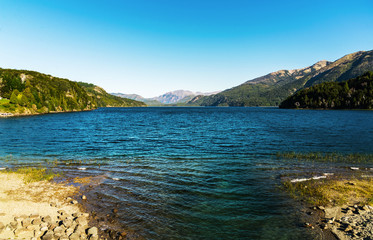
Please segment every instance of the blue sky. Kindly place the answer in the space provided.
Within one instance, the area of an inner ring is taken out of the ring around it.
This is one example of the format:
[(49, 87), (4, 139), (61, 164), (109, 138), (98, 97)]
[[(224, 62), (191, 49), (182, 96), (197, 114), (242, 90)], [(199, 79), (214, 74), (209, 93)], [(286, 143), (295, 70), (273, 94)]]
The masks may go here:
[(109, 92), (137, 93), (146, 97), (156, 96), (168, 91), (180, 89), (207, 92), (227, 89), (259, 76), (282, 69), (292, 69), (305, 67), (324, 59), (333, 61), (346, 54), (361, 50), (373, 50), (373, 0), (337, 1), (303, 1), (197, 0), (180, 1), (170, 0), (109, 0), (103, 1), (87, 0), (0, 0), (0, 67), (33, 70), (77, 81), (91, 82), (103, 87)]

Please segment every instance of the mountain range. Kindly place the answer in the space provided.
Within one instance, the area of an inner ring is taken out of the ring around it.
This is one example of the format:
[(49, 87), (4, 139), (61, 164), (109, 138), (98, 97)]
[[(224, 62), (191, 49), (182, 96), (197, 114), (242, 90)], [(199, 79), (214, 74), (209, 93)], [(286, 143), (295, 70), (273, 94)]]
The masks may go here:
[(185, 104), (193, 106), (277, 106), (288, 97), (300, 90), (324, 82), (339, 82), (360, 76), (367, 72), (373, 70), (373, 50), (371, 51), (361, 51), (349, 54), (333, 62), (323, 60), (316, 63), (311, 66), (305, 68), (292, 70), (282, 70), (275, 72), (247, 81), (240, 85), (209, 96), (198, 95)]
[(145, 103), (149, 106), (160, 106), (168, 104), (180, 104), (188, 102), (196, 96), (209, 96), (217, 93), (219, 92), (206, 93), (198, 92), (194, 92), (186, 90), (177, 90), (175, 91), (171, 91), (156, 97), (150, 98), (145, 98), (139, 95), (135, 94), (134, 94), (112, 93), (112, 95), (135, 100), (144, 102)]

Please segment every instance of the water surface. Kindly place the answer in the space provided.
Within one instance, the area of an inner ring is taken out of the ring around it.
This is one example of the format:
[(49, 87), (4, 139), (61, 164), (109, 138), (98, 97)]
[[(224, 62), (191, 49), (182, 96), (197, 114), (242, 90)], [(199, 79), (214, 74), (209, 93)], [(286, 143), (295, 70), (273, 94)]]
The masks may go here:
[[(53, 162), (56, 169), (72, 175), (103, 175), (103, 182), (91, 192), (97, 198), (97, 206), (103, 213), (115, 207), (119, 209), (120, 224), (127, 229), (131, 229), (144, 239), (311, 239), (300, 225), (291, 200), (278, 189), (282, 176), (301, 173), (331, 172), (349, 168), (349, 163), (319, 163), (280, 159), (273, 156), (278, 152), (327, 152), (350, 153), (373, 153), (373, 111), (353, 111), (287, 110), (272, 108), (103, 108), (96, 111), (0, 119), (0, 165), (11, 167), (17, 165), (39, 165)], [(86, 167), (84, 172), (77, 167)]]

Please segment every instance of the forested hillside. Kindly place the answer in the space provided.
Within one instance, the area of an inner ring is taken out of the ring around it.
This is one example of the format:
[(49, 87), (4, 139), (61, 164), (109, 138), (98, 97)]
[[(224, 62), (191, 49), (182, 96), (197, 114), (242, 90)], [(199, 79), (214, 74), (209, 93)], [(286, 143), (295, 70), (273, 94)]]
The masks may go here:
[(190, 105), (211, 106), (277, 106), (289, 96), (301, 89), (312, 86), (319, 83), (326, 82), (338, 82), (359, 76), (368, 71), (373, 71), (373, 51), (359, 51), (345, 56), (333, 62), (324, 61), (320, 61), (313, 65), (302, 69), (288, 70), (280, 70), (252, 80), (247, 81), (240, 85), (211, 96), (198, 96), (188, 102)]
[(99, 88), (93, 85), (93, 90), (83, 84), (41, 73), (33, 71), (22, 70), (4, 69), (0, 69), (0, 112), (19, 114), (31, 114), (55, 112), (91, 110), (98, 107), (113, 106), (143, 106), (143, 103), (127, 99), (112, 96), (108, 94), (100, 87), (100, 93), (95, 94), (94, 89)]
[(365, 74), (356, 78), (341, 82), (325, 82), (302, 90), (289, 97), (280, 104), (280, 108), (304, 108), (327, 109), (373, 109), (373, 72), (368, 72)]

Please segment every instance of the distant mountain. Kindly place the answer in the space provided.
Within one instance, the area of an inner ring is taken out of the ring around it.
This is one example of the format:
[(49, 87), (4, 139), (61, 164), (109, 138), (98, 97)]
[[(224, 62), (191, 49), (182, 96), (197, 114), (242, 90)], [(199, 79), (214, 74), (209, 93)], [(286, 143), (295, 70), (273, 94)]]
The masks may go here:
[(196, 93), (191, 91), (183, 90), (178, 90), (174, 91), (168, 92), (159, 96), (151, 98), (145, 98), (139, 95), (135, 94), (111, 93), (113, 94), (111, 95), (123, 97), (140, 101), (144, 102), (149, 106), (162, 106), (168, 104), (174, 104), (185, 103), (189, 101), (198, 95), (207, 96), (218, 93), (219, 92), (206, 93), (198, 92)]
[(137, 94), (131, 94), (115, 93), (111, 93), (112, 95), (117, 96), (124, 98), (132, 99), (135, 100), (139, 101), (143, 101), (145, 98)]
[(299, 90), (319, 83), (326, 82), (342, 81), (359, 76), (368, 71), (373, 71), (373, 51), (362, 51), (350, 54), (334, 62), (320, 61), (309, 67), (293, 70), (282, 70), (275, 72), (266, 75), (246, 82), (236, 87), (231, 88), (210, 96), (197, 96), (190, 100), (187, 104), (191, 105), (212, 106), (277, 106), (289, 96)]
[(115, 93), (111, 93), (112, 95), (120, 97), (125, 98), (131, 99), (143, 102), (148, 106), (163, 106), (164, 104), (156, 100), (149, 98), (145, 98), (139, 95), (135, 94), (131, 94)]
[(118, 96), (114, 96), (108, 93), (102, 88), (93, 84), (81, 82), (77, 83), (84, 88), (87, 92), (89, 96), (92, 96), (95, 100), (96, 98), (97, 106), (100, 107), (143, 107), (147, 105), (143, 102), (127, 98), (120, 97)]
[(340, 82), (323, 82), (301, 90), (289, 97), (280, 104), (279, 108), (290, 108), (335, 109), (373, 109), (373, 72), (367, 72), (367, 73), (359, 77)]
[(8, 114), (15, 115), (21, 115), (36, 114), (54, 112), (79, 111), (96, 109), (97, 107), (116, 106), (145, 106), (144, 103), (128, 99), (119, 98), (108, 94), (101, 88), (92, 84), (74, 82), (67, 79), (59, 78), (33, 71), (8, 69), (4, 69), (0, 68), (0, 115)]
[(195, 96), (195, 93), (191, 92), (192, 91), (180, 90), (178, 90), (174, 91), (168, 92), (164, 94), (154, 98), (151, 98), (165, 104), (171, 104), (178, 103), (178, 102), (186, 97), (191, 96)]

